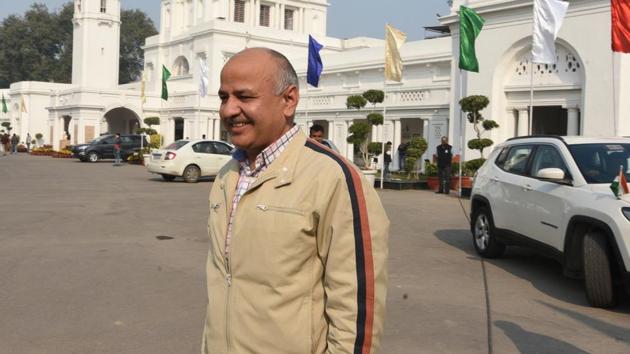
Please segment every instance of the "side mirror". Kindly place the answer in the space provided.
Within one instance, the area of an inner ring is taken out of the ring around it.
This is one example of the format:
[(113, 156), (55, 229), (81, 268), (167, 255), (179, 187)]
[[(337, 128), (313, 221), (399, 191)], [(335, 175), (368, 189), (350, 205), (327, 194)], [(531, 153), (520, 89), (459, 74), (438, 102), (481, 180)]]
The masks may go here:
[(560, 182), (564, 181), (565, 177), (564, 171), (558, 168), (545, 168), (540, 170), (539, 170), (536, 175), (537, 178)]

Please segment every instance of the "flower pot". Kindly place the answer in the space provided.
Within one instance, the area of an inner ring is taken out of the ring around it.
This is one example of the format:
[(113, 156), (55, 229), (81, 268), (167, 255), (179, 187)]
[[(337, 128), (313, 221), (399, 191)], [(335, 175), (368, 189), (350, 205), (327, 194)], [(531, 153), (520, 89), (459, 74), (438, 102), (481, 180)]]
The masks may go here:
[(375, 170), (361, 170), (361, 171), (365, 178), (367, 180), (369, 185), (374, 186), (375, 182), (375, 178), (377, 171)]
[(429, 189), (435, 191), (437, 191), (439, 188), (439, 178), (436, 176), (428, 176), (427, 179), (427, 184)]
[[(464, 176), (461, 178), (462, 182), (462, 188), (464, 189), (468, 189), (472, 188), (472, 178), (467, 176)], [(451, 178), (451, 190), (454, 190), (459, 191), (459, 178), (458, 176), (454, 176), (452, 177)]]

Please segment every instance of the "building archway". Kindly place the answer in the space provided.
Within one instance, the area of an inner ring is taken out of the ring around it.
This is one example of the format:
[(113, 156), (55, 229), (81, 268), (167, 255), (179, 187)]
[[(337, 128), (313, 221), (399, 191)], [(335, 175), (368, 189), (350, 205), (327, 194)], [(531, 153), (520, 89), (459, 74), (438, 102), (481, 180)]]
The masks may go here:
[(137, 128), (141, 127), (139, 116), (133, 111), (127, 108), (123, 107), (117, 107), (107, 112), (104, 116), (107, 127), (103, 131), (109, 133), (113, 133), (130, 134), (135, 133)]
[[(565, 41), (558, 39), (556, 43), (556, 64), (539, 64), (531, 62), (531, 37), (518, 41), (504, 56), (504, 60), (495, 73), (495, 89), (493, 115), (501, 127), (499, 132), (500, 140), (533, 134), (580, 135), (582, 125), (580, 111), (583, 105), (583, 90), (585, 79), (583, 63), (576, 51)], [(533, 114), (530, 118), (530, 82), (533, 82)]]

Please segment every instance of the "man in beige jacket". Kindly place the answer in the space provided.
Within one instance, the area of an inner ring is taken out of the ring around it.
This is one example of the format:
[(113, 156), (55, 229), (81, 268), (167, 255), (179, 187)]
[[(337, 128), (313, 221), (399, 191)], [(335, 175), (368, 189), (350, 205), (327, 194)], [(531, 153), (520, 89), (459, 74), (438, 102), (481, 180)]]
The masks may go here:
[(219, 95), (221, 101), (220, 116), (237, 149), (232, 160), (220, 171), (213, 184), (209, 199), (210, 211), (208, 226), (210, 245), (207, 267), (208, 305), (201, 353), (227, 354), (375, 353), (383, 330), (386, 296), (386, 268), (389, 221), (374, 188), (367, 184), (355, 166), (329, 149), (305, 136), (293, 122), (299, 98), (298, 79), (292, 66), (282, 54), (264, 48), (251, 48), (234, 55), (222, 69)]

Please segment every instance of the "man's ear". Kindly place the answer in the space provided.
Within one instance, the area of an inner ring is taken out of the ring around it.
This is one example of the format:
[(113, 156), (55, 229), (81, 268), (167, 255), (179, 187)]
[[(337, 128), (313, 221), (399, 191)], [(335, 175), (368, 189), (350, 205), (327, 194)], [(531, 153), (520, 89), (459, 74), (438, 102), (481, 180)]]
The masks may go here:
[(291, 85), (284, 91), (283, 96), (284, 104), (285, 102), (284, 113), (285, 117), (293, 117), (295, 114), (299, 100), (299, 90), (297, 86)]

